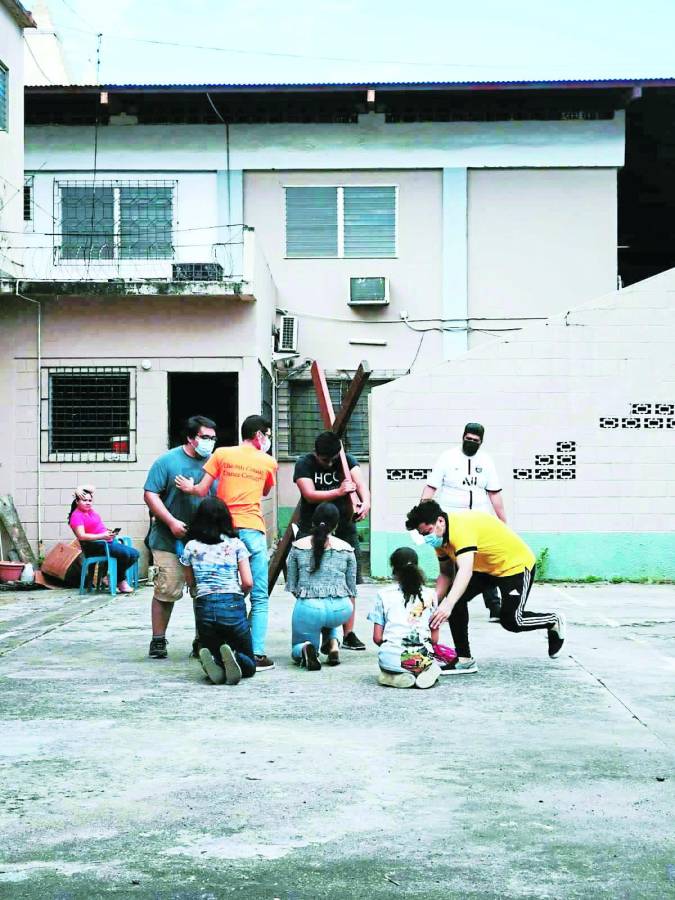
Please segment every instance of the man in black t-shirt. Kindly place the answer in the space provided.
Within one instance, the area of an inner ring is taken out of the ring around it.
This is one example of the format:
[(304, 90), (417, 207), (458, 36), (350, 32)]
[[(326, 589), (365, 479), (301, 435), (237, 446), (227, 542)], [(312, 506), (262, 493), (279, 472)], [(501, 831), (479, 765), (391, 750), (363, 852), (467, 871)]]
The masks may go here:
[[(316, 437), (314, 451), (299, 458), (296, 463), (293, 476), (301, 495), (301, 504), (299, 526), (300, 536), (310, 534), (312, 516), (317, 505), (322, 502), (334, 502), (340, 513), (340, 520), (334, 535), (353, 546), (357, 559), (357, 583), (360, 579), (359, 542), (355, 522), (364, 519), (368, 514), (370, 507), (370, 494), (367, 486), (363, 480), (358, 462), (351, 454), (346, 454), (349, 471), (349, 480), (345, 478), (339, 456), (342, 446), (340, 439), (334, 432), (323, 432)], [(365, 650), (365, 646), (353, 632), (355, 614), (355, 598), (351, 598), (354, 609), (354, 614), (344, 626), (344, 649)], [(349, 494), (355, 495), (357, 513), (353, 515)]]

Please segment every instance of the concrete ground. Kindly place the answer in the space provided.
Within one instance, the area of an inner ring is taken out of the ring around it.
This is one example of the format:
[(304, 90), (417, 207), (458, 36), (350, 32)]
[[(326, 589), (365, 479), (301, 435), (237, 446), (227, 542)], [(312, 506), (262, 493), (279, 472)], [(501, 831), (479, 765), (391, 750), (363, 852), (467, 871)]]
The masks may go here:
[[(150, 589), (112, 600), (104, 595), (83, 598), (69, 592), (0, 593), (0, 898), (229, 898), (297, 900), (356, 898), (660, 898), (675, 896), (674, 789), (675, 598), (673, 586), (597, 585), (566, 587), (544, 585), (533, 588), (531, 609), (563, 608), (569, 619), (569, 639), (561, 659), (548, 660), (543, 634), (513, 635), (490, 623), (478, 598), (471, 603), (473, 648), (481, 669), (478, 675), (446, 678), (430, 691), (380, 689), (376, 683), (376, 653), (344, 653), (343, 666), (309, 674), (288, 661), (291, 599), (279, 589), (273, 598), (268, 652), (277, 659), (277, 669), (231, 688), (207, 685), (197, 662), (187, 660), (191, 639), (191, 605), (181, 601), (170, 626), (170, 659), (158, 661), (147, 658)], [(362, 587), (357, 633), (369, 636), (365, 616), (377, 587)]]

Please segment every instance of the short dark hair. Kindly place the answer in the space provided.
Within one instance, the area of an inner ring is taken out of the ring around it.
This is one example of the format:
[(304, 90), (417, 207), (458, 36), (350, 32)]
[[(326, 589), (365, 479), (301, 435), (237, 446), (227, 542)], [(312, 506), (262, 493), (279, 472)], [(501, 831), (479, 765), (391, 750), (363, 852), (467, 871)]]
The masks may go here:
[(484, 426), (479, 423), (473, 422), (468, 422), (464, 428), (463, 435), (464, 437), (467, 433), (474, 434), (480, 437), (482, 443), (484, 437), (484, 433), (485, 431)]
[(342, 448), (342, 444), (341, 440), (337, 434), (331, 431), (326, 431), (319, 434), (315, 440), (315, 453), (318, 455), (331, 458), (337, 456)]
[(207, 497), (202, 501), (197, 509), (195, 516), (187, 531), (185, 541), (194, 540), (207, 544), (217, 544), (222, 542), (223, 536), (232, 538), (238, 536), (238, 532), (234, 527), (229, 509), (223, 501), (215, 497)]
[(253, 438), (258, 431), (266, 433), (268, 429), (271, 429), (271, 423), (266, 419), (259, 415), (250, 415), (242, 422), (241, 429), (241, 435), (243, 440), (249, 440)]
[(189, 417), (185, 424), (185, 430), (187, 438), (192, 438), (196, 437), (201, 427), (205, 427), (210, 428), (215, 430), (217, 426), (213, 420), (207, 417), (199, 415)]
[(438, 518), (445, 515), (440, 505), (434, 499), (429, 499), (421, 502), (408, 512), (406, 523), (406, 529), (409, 531), (415, 530), (421, 524), (434, 524)]

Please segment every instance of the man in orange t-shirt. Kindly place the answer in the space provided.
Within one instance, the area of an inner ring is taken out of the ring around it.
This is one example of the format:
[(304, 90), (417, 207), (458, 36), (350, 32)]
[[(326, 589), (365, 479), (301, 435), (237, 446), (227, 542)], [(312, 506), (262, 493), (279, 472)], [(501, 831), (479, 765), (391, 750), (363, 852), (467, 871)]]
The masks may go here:
[(217, 495), (229, 508), (235, 528), (239, 530), (239, 536), (249, 551), (253, 585), (250, 597), (251, 606), (250, 623), (257, 672), (274, 669), (274, 663), (265, 653), (269, 603), (268, 586), (268, 564), (266, 532), (261, 503), (263, 497), (268, 495), (275, 483), (275, 474), (279, 464), (268, 454), (271, 444), (271, 424), (260, 415), (246, 417), (241, 428), (242, 442), (239, 446), (218, 448), (203, 466), (204, 475), (196, 486), (190, 478), (176, 477), (176, 486), (187, 493), (205, 497), (214, 481), (218, 480)]

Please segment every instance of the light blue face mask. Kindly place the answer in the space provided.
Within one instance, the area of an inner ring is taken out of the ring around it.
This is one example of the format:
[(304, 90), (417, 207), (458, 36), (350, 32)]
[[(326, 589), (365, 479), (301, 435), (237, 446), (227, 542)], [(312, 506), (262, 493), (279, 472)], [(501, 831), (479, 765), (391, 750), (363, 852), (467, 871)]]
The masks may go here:
[(435, 549), (440, 548), (443, 544), (443, 538), (439, 536), (432, 532), (428, 534), (424, 535), (424, 542), (429, 545)]
[(196, 445), (194, 448), (196, 453), (202, 458), (206, 459), (210, 457), (213, 452), (215, 444), (215, 439), (202, 438), (198, 438)]

